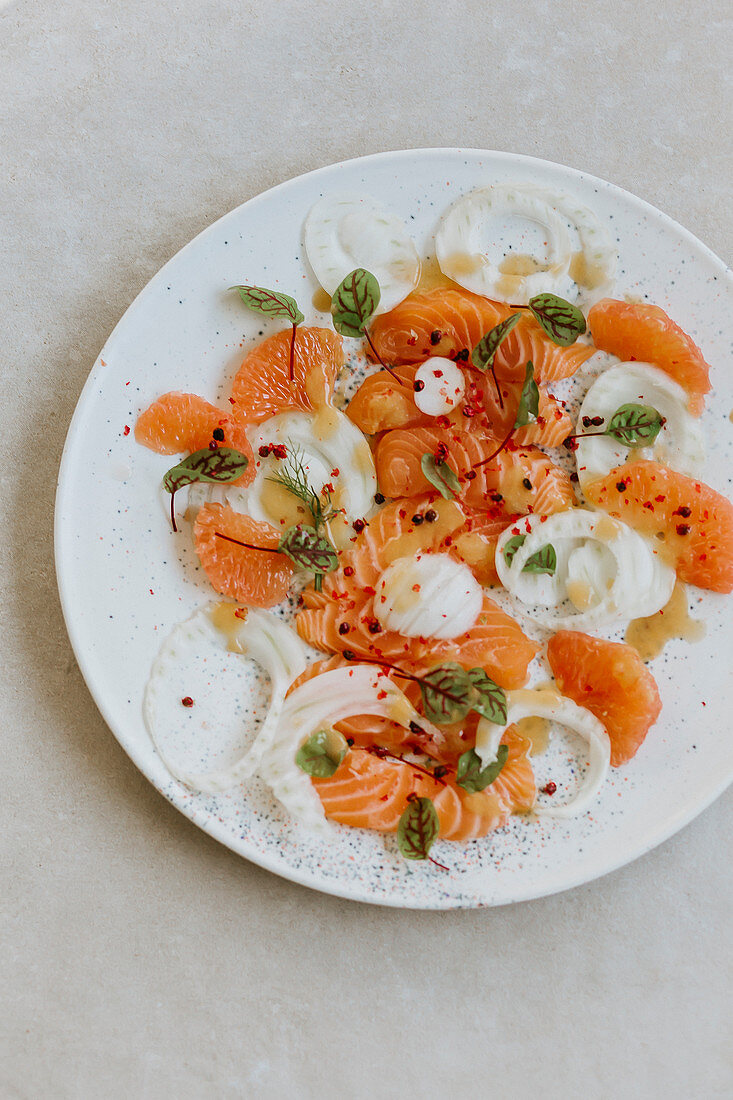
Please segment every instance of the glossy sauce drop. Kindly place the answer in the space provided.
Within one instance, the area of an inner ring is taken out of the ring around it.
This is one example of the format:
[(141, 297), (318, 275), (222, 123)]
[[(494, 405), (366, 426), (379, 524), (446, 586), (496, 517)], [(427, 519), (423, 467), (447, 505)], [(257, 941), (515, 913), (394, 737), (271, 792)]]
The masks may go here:
[(515, 722), (517, 732), (531, 742), (530, 755), (535, 756), (545, 752), (549, 744), (551, 729), (551, 725), (548, 719), (537, 716), (530, 716)]
[(315, 309), (321, 312), (330, 313), (331, 307), (331, 297), (325, 289), (320, 286), (314, 293), (312, 299), (312, 304)]
[(634, 620), (630, 624), (626, 632), (625, 641), (636, 649), (643, 660), (649, 660), (661, 654), (667, 642), (672, 639), (679, 638), (692, 642), (700, 640), (705, 634), (706, 630), (705, 624), (689, 617), (685, 586), (677, 581), (669, 601), (663, 609), (651, 616)]

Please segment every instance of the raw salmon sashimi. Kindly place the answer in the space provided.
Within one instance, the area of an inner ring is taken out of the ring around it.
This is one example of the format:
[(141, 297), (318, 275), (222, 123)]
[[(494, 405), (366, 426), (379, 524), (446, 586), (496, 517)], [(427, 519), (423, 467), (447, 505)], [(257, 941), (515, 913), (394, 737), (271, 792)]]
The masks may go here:
[(689, 410), (698, 416), (703, 410), (705, 394), (711, 389), (709, 377), (710, 366), (693, 340), (658, 306), (646, 303), (632, 303), (611, 299), (603, 299), (590, 308), (588, 322), (597, 348), (615, 355), (625, 361), (634, 360), (651, 363), (671, 376), (690, 395)]
[(662, 706), (655, 680), (636, 651), (628, 644), (611, 642), (574, 631), (562, 631), (551, 637), (547, 651), (548, 660), (561, 693), (592, 712), (605, 725), (611, 744), (611, 765), (618, 766), (625, 763), (633, 757), (658, 717)]
[(446, 448), (445, 460), (461, 481), (460, 497), (473, 508), (487, 508), (491, 494), (501, 494), (503, 508), (508, 512), (548, 514), (564, 510), (577, 502), (570, 476), (536, 447), (515, 447), (511, 442), (493, 458), (486, 462), (499, 445), (501, 440), (451, 428), (441, 428), (436, 425), (405, 430), (397, 429), (386, 433), (381, 437), (375, 452), (377, 476), (381, 491), (390, 498), (410, 496), (429, 490), (431, 486), (422, 469), (421, 461), (424, 454), (436, 454), (441, 446)]
[(401, 761), (381, 758), (367, 751), (355, 748), (350, 751), (332, 777), (313, 781), (327, 817), (344, 824), (394, 833), (411, 794), (432, 799), (439, 821), (441, 839), (463, 841), (484, 836), (490, 831), (504, 825), (512, 812), (529, 812), (536, 798), (535, 780), (528, 754), (530, 743), (509, 726), (502, 739), (509, 749), (507, 761), (496, 780), (483, 791), (469, 794), (448, 776), (439, 781)]
[[(276, 551), (282, 533), (268, 523), (256, 521), (219, 503), (205, 504), (199, 511), (194, 526), (194, 538), (195, 548), (208, 579), (216, 591), (232, 598), (242, 604), (265, 608), (273, 606), (285, 599), (293, 573), (293, 564), (285, 554)], [(246, 542), (250, 546), (242, 546), (237, 544)]]
[(637, 461), (614, 469), (609, 474), (586, 485), (584, 492), (589, 501), (621, 519), (639, 531), (658, 540), (656, 545), (664, 547), (681, 580), (702, 588), (725, 593), (733, 591), (733, 504), (724, 496), (705, 484), (652, 461)]
[(518, 519), (518, 515), (508, 513), (493, 503), (487, 510), (470, 508), (464, 504), (465, 525), (449, 538), (449, 544), (454, 554), (468, 565), (476, 579), (484, 586), (500, 583), (495, 566), (495, 551), (499, 537), (507, 527)]
[[(415, 364), (402, 364), (393, 368), (399, 382), (384, 370), (366, 377), (349, 403), (347, 414), (360, 430), (369, 435), (393, 429), (434, 424), (436, 418), (422, 414), (414, 402)], [(449, 421), (463, 430), (480, 433), (487, 432), (503, 437), (515, 421), (520, 398), (523, 380), (501, 380), (503, 407), (499, 403), (494, 382), (490, 375), (466, 365), (466, 397), (448, 417)], [(549, 393), (543, 383), (538, 383), (539, 407), (536, 421), (516, 430), (514, 440), (520, 445), (560, 446), (573, 429), (573, 423), (554, 396)]]
[(414, 501), (397, 501), (384, 507), (354, 541), (353, 548), (341, 553), (339, 569), (323, 577), (323, 590), (317, 593), (311, 585), (303, 593), (304, 606), (296, 616), (296, 628), (303, 639), (316, 648), (328, 653), (352, 652), (356, 657), (378, 663), (400, 663), (413, 672), (424, 671), (446, 661), (454, 661), (466, 668), (482, 667), (495, 682), (506, 688), (520, 687), (526, 682), (528, 666), (538, 648), (523, 632), (515, 621), (485, 596), (476, 624), (468, 631), (454, 638), (445, 639), (408, 637), (380, 626), (375, 610), (376, 585), (382, 573), (393, 561), (419, 553), (443, 549), (451, 531), (459, 530), (465, 522), (461, 509), (454, 502), (441, 501), (430, 506), (436, 516), (435, 522), (414, 524), (411, 518), (417, 513)]
[(258, 424), (278, 413), (291, 409), (312, 411), (330, 403), (337, 374), (344, 362), (342, 340), (333, 330), (299, 325), (296, 336), (292, 383), (289, 378), (289, 367), (292, 329), (283, 330), (265, 339), (248, 353), (235, 377), (232, 390), (232, 401), (236, 415), (245, 423)]
[[(378, 317), (370, 329), (371, 338), (378, 353), (386, 363), (417, 363), (436, 355), (452, 358), (472, 350), (489, 331), (517, 310), (453, 287), (412, 293), (393, 310)], [(523, 310), (523, 317), (500, 346), (495, 357), (494, 366), (500, 378), (523, 379), (527, 361), (533, 362), (537, 379), (549, 381), (570, 377), (597, 349), (581, 343), (566, 348), (553, 343), (530, 312)]]
[(218, 429), (223, 432), (223, 440), (217, 440), (222, 445), (239, 451), (249, 459), (249, 464), (244, 474), (237, 480), (236, 484), (247, 485), (254, 479), (256, 471), (253, 452), (244, 427), (232, 414), (221, 410), (198, 395), (178, 392), (170, 392), (163, 395), (154, 402), (139, 416), (135, 426), (135, 437), (138, 442), (160, 454), (168, 455), (193, 452), (207, 447), (214, 439), (213, 432)]

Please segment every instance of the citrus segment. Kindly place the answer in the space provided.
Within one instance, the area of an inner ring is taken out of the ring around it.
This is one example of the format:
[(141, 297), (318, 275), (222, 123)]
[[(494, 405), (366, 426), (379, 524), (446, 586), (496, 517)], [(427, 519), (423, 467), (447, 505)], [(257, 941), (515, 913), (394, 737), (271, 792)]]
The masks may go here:
[(219, 503), (210, 503), (199, 510), (194, 526), (195, 548), (208, 579), (216, 591), (232, 598), (245, 605), (267, 608), (280, 602), (286, 597), (294, 567), (289, 558), (276, 550), (282, 534), (269, 524), (255, 520)]
[(267, 338), (249, 352), (239, 369), (233, 383), (232, 398), (236, 413), (243, 422), (257, 424), (278, 413), (291, 409), (313, 411), (330, 404), (337, 373), (344, 361), (341, 337), (329, 329), (299, 326), (296, 333), (293, 361), (293, 381), (289, 380), (292, 329), (282, 330)]

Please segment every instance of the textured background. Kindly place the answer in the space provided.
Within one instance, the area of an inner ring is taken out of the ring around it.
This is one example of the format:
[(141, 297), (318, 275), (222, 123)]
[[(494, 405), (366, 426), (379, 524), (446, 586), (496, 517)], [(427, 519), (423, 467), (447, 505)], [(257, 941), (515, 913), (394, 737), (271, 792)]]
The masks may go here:
[(590, 171), (643, 196), (683, 223), (729, 262), (733, 252), (728, 64), (732, 35), (725, 2), (651, 5), (556, 2), (385, 0), (361, 7), (330, 2), (185, 0), (170, 3), (0, 2), (0, 457), (2, 573), (0, 579), (0, 726), (3, 748), (3, 998), (9, 1011), (0, 1025), (0, 1096), (14, 1098), (397, 1097), (541, 1092), (548, 1097), (715, 1097), (733, 1092), (729, 1016), (731, 888), (728, 874), (731, 798), (725, 796), (676, 837), (632, 866), (568, 894), (492, 912), (400, 913), (348, 903), (298, 888), (236, 858), (179, 816), (135, 771), (100, 718), (78, 672), (60, 617), (52, 559), (52, 520), (56, 473), (69, 420), (89, 368), (117, 319), (161, 264), (213, 219), (276, 182), (325, 163), (387, 148), (463, 145), (529, 153)]

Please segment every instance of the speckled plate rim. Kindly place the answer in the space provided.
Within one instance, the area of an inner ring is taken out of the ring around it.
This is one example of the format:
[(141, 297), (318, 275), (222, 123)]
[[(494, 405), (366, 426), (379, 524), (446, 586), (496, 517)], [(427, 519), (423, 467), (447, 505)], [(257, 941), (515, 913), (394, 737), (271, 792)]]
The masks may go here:
[(307, 179), (316, 179), (339, 167), (383, 162), (406, 155), (454, 158), (468, 155), (528, 167), (539, 172), (546, 169), (565, 172), (569, 181), (600, 185), (625, 204), (687, 243), (733, 288), (733, 273), (717, 255), (686, 228), (642, 198), (592, 174), (551, 161), (515, 153), (468, 148), (430, 147), (380, 152), (333, 163), (289, 179), (257, 195), (222, 216), (199, 233), (161, 267), (128, 307), (107, 339), (83, 387), (69, 427), (58, 474), (54, 522), (55, 565), (61, 605), (72, 648), (93, 700), (112, 733), (135, 765), (166, 799), (195, 825), (239, 855), (289, 881), (342, 898), (389, 907), (423, 909), (490, 908), (548, 896), (591, 882), (636, 860), (678, 832), (715, 801), (733, 781), (733, 770), (712, 772), (706, 789), (697, 788), (693, 796), (655, 827), (647, 830), (636, 846), (630, 846), (616, 858), (600, 860), (594, 870), (572, 874), (566, 866), (555, 884), (535, 889), (530, 885), (498, 900), (472, 902), (439, 896), (429, 902), (393, 897), (375, 897), (352, 882), (322, 881), (314, 871), (283, 867), (266, 854), (250, 848), (245, 839), (236, 837), (215, 819), (201, 820), (186, 812), (149, 774), (145, 752), (135, 744), (108, 703), (87, 659), (73, 605), (69, 596), (69, 572), (73, 567), (64, 529), (65, 500), (71, 490), (67, 474), (80, 423), (87, 405), (91, 402), (103, 367), (101, 362), (114, 346), (121, 329), (132, 321), (167, 269), (184, 254), (194, 248), (201, 238), (239, 215), (273, 199)]

